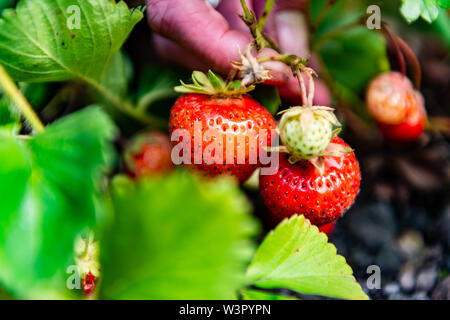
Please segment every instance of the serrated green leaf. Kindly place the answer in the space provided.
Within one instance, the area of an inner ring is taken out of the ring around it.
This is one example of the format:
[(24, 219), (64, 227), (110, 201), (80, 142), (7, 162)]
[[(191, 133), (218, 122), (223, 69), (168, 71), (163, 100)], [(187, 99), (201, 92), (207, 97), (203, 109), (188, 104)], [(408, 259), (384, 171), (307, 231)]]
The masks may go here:
[(19, 298), (60, 298), (69, 296), (69, 292), (66, 288), (66, 267), (73, 262), (73, 247), (75, 236), (88, 226), (92, 226), (95, 220), (98, 194), (104, 170), (111, 165), (112, 155), (112, 139), (115, 134), (115, 127), (106, 115), (97, 107), (83, 110), (66, 117), (47, 127), (45, 131), (25, 141), (18, 141), (11, 137), (0, 135), (0, 191), (7, 195), (0, 203), (0, 282)]
[(250, 237), (255, 231), (255, 221), (249, 216), (249, 206), (244, 196), (233, 182), (227, 179), (206, 183), (184, 172), (175, 172), (174, 174), (153, 179), (143, 180), (136, 183), (123, 177), (116, 178), (113, 183), (112, 199), (115, 212), (114, 219), (101, 240), (101, 259), (103, 278), (99, 297), (109, 299), (228, 299), (236, 297), (237, 291), (244, 285), (244, 271), (253, 251), (253, 246)]
[[(135, 25), (142, 19), (143, 15), (140, 11), (135, 11), (131, 14), (126, 4), (122, 1), (118, 2), (105, 0), (20, 0), (15, 10), (5, 10), (0, 24), (0, 61), (15, 80), (29, 82), (60, 81), (78, 78), (90, 82), (100, 83), (108, 64), (120, 48)], [(78, 17), (80, 26), (76, 25)]]
[(240, 291), (243, 300), (298, 300), (297, 298), (278, 293), (275, 293), (258, 290), (250, 289), (245, 289)]
[(255, 286), (268, 289), (277, 288), (287, 288), (305, 294), (310, 294), (349, 299), (369, 299), (363, 291), (352, 275), (352, 270), (346, 263), (345, 258), (337, 254), (334, 245), (328, 243), (326, 235), (319, 232), (317, 227), (311, 225), (309, 221), (302, 216), (297, 215), (283, 221), (265, 239), (258, 249), (252, 262), (247, 271), (247, 280)]

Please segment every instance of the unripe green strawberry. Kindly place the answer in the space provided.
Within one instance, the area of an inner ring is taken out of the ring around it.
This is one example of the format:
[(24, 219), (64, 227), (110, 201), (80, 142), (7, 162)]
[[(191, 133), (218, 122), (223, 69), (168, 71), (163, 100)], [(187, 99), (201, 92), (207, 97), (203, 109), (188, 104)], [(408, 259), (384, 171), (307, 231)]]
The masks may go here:
[(280, 122), (280, 137), (283, 144), (294, 157), (300, 159), (311, 159), (321, 154), (327, 147), (332, 139), (336, 135), (338, 131), (333, 131), (333, 125), (340, 126), (338, 121), (332, 112), (333, 109), (326, 107), (294, 107), (285, 112)]

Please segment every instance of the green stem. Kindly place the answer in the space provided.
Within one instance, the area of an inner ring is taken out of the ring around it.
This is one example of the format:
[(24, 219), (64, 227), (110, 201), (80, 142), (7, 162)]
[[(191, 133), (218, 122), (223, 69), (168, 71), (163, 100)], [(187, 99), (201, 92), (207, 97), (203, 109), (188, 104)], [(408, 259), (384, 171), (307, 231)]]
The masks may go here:
[(161, 99), (174, 97), (178, 94), (172, 89), (163, 89), (159, 90), (151, 91), (140, 98), (137, 104), (137, 105), (136, 109), (141, 112), (145, 112), (149, 106), (155, 102), (156, 101)]
[(0, 65), (0, 85), (4, 90), (9, 97), (20, 111), (26, 120), (31, 126), (36, 133), (44, 132), (45, 127), (35, 112), (32, 107), (6, 71), (3, 66)]
[(336, 1), (337, 0), (329, 0), (321, 10), (317, 16), (317, 17), (314, 22), (314, 27), (316, 27), (316, 28), (322, 23), (329, 11)]
[(104, 87), (96, 82), (86, 79), (85, 81), (94, 89), (119, 110), (124, 113), (151, 126), (153, 126), (161, 129), (166, 127), (167, 125), (165, 122), (144, 112), (139, 110), (127, 101), (122, 100)]
[(265, 25), (272, 9), (274, 4), (275, 0), (267, 0), (265, 4), (265, 6), (257, 25), (258, 30), (262, 33)]

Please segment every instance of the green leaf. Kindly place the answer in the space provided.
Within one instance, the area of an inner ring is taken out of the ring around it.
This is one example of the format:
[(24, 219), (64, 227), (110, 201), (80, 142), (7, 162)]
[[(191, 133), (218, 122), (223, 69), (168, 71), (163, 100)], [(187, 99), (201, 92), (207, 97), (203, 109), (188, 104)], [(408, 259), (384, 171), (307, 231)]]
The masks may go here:
[(209, 69), (208, 74), (209, 81), (212, 87), (218, 92), (219, 92), (223, 91), (225, 87), (225, 83), (224, 82), (220, 77), (215, 74), (210, 70)]
[(120, 51), (115, 54), (111, 62), (106, 69), (101, 80), (102, 86), (108, 89), (108, 91), (113, 92), (120, 97), (124, 97), (127, 95), (129, 83), (132, 77), (133, 71), (132, 63), (128, 57)]
[(95, 222), (100, 188), (104, 170), (111, 165), (113, 154), (111, 141), (115, 133), (115, 127), (104, 113), (97, 107), (83, 110), (66, 117), (47, 127), (45, 131), (25, 141), (19, 141), (11, 137), (0, 135), (0, 192), (6, 196), (0, 203), (0, 281), (18, 298), (60, 298), (69, 296), (69, 292), (66, 288), (66, 269), (73, 261), (73, 249), (75, 236)]
[(382, 72), (389, 70), (389, 63), (386, 54), (386, 44), (384, 38), (378, 33), (371, 31), (364, 27), (358, 27), (350, 30), (324, 42), (322, 46), (319, 48), (319, 52), (330, 74), (335, 81), (354, 92), (363, 92), (368, 82), (376, 75)]
[(369, 299), (352, 275), (352, 269), (347, 265), (344, 257), (337, 255), (335, 246), (327, 242), (326, 235), (319, 232), (317, 227), (311, 225), (309, 221), (302, 216), (295, 216), (285, 220), (278, 225), (276, 229), (269, 234), (258, 249), (252, 262), (247, 271), (247, 280), (255, 286), (268, 289), (277, 288), (285, 288), (305, 294), (321, 295), (338, 298), (351, 299)]
[[(0, 28), (0, 61), (15, 80), (27, 82), (60, 81), (78, 78), (90, 82), (100, 83), (108, 64), (120, 48), (133, 28), (143, 17), (142, 12), (136, 10), (131, 14), (126, 4), (122, 1), (116, 4), (115, 1), (101, 0), (20, 0), (15, 10), (10, 9), (4, 11)], [(79, 17), (79, 26), (75, 25)]]
[(240, 293), (243, 300), (297, 300), (299, 299), (293, 297), (278, 293), (267, 292), (259, 290), (247, 289), (242, 289)]
[(436, 3), (436, 4), (445, 9), (450, 9), (450, 0), (437, 0)]
[[(190, 75), (183, 70), (171, 67), (156, 65), (152, 65), (147, 67), (142, 71), (142, 75), (139, 82), (139, 86), (137, 94), (138, 96), (138, 109), (142, 110), (147, 109), (153, 112), (157, 109), (164, 109), (155, 111), (160, 111), (159, 114), (168, 114), (169, 110), (168, 106), (173, 105), (173, 100), (179, 95), (173, 88), (179, 84), (179, 79), (188, 77)], [(180, 86), (180, 90), (184, 90), (184, 87)]]
[(103, 273), (100, 297), (107, 299), (230, 299), (236, 297), (237, 292), (244, 284), (244, 276), (245, 268), (253, 252), (253, 246), (250, 237), (255, 231), (256, 224), (249, 214), (249, 206), (245, 198), (233, 181), (226, 179), (209, 182), (204, 182), (184, 172), (180, 171), (168, 176), (134, 182), (121, 176), (113, 181), (112, 200), (115, 213), (112, 223), (101, 239), (101, 262)]
[(254, 91), (250, 94), (262, 105), (273, 115), (277, 113), (279, 108), (281, 104), (281, 99), (278, 90), (275, 86), (258, 85)]
[[(438, 1), (432, 0), (403, 0), (402, 4), (400, 8), (400, 11), (404, 18), (410, 23), (416, 21), (420, 16), (425, 20), (430, 23), (437, 18), (439, 13), (438, 6)], [(444, 1), (440, 1), (444, 6), (446, 2), (448, 6), (448, 1)]]
[(21, 128), (20, 117), (18, 112), (15, 109), (11, 108), (11, 104), (8, 98), (4, 97), (0, 97), (0, 134), (17, 135)]

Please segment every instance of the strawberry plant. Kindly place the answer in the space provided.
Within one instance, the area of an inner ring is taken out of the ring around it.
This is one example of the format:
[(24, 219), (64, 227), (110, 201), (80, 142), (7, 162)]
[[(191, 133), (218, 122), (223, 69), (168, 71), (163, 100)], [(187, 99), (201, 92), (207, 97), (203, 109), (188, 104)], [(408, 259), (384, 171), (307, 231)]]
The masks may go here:
[[(247, 48), (236, 48), (234, 58), (219, 66), (209, 63), (209, 51), (193, 71), (152, 61), (157, 59), (147, 39), (149, 27), (144, 20), (146, 13), (155, 32), (166, 33), (156, 25), (151, 11), (157, 9), (153, 1), (77, 0), (21, 0), (0, 2), (0, 191), (3, 196), (0, 206), (0, 295), (20, 299), (200, 299), (292, 300), (314, 295), (341, 299), (369, 299), (367, 287), (355, 278), (352, 268), (328, 237), (344, 215), (357, 199), (366, 163), (365, 149), (378, 150), (381, 141), (392, 146), (420, 148), (419, 141), (430, 132), (449, 133), (450, 121), (443, 117), (427, 116), (426, 103), (420, 91), (422, 74), (413, 50), (383, 21), (381, 31), (365, 28), (365, 4), (348, 1), (311, 1), (306, 12), (310, 42), (308, 57), (285, 52), (269, 31), (275, 1), (268, 0), (258, 13), (241, 0), (239, 23), (246, 29)], [(439, 6), (448, 7), (445, 1), (405, 1), (395, 7), (407, 21), (439, 19)], [(325, 85), (333, 97), (325, 106), (316, 104)], [(173, 36), (191, 38), (186, 30)], [(181, 65), (192, 58), (188, 55), (178, 59)]]

